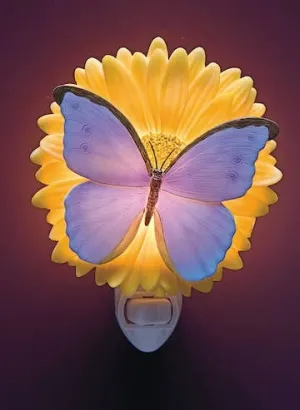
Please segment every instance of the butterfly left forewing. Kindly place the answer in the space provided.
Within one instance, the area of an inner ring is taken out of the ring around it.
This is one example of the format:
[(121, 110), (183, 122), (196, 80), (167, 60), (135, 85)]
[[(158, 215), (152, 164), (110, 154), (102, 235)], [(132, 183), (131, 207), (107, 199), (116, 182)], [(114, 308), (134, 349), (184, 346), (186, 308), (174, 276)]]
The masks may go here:
[(148, 186), (151, 172), (151, 165), (146, 152), (135, 130), (126, 117), (106, 100), (90, 92), (74, 86), (59, 86), (54, 91), (54, 98), (60, 105), (64, 121), (63, 154), (68, 167), (76, 173), (95, 182), (123, 186)]

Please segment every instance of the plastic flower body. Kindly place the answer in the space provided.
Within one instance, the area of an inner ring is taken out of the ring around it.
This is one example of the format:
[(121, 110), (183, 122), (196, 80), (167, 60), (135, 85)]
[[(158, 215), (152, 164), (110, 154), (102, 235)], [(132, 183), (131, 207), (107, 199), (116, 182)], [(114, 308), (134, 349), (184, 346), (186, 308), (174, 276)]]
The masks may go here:
[[(125, 47), (119, 50), (116, 57), (105, 56), (101, 62), (93, 58), (88, 59), (84, 68), (76, 68), (75, 73), (75, 82), (77, 86), (88, 90), (106, 99), (119, 109), (130, 121), (138, 133), (154, 166), (154, 160), (151, 143), (155, 150), (158, 162), (162, 161), (170, 151), (174, 150), (168, 161), (172, 160), (185, 146), (206, 131), (224, 122), (241, 117), (261, 117), (266, 109), (263, 104), (255, 102), (257, 92), (250, 77), (241, 77), (241, 71), (237, 68), (228, 69), (222, 72), (216, 63), (205, 64), (205, 51), (201, 48), (196, 48), (189, 54), (182, 48), (176, 49), (169, 58), (166, 43), (160, 38), (156, 38), (152, 42), (147, 55), (138, 52), (131, 54)], [(64, 217), (64, 199), (72, 188), (86, 180), (69, 169), (63, 157), (63, 132), (64, 120), (57, 103), (51, 103), (51, 114), (39, 117), (38, 126), (47, 134), (40, 142), (40, 146), (31, 154), (31, 161), (41, 166), (35, 177), (46, 186), (34, 195), (33, 204), (38, 207), (50, 209), (46, 220), (53, 226), (50, 233), (50, 239), (57, 242), (52, 254), (52, 261), (59, 263), (66, 263), (76, 267), (76, 276), (82, 276), (94, 269), (97, 285), (109, 284), (112, 288), (119, 286), (128, 297), (140, 286), (147, 291), (154, 291), (157, 296), (171, 295), (180, 292), (188, 297), (192, 288), (205, 292), (210, 291), (214, 281), (221, 280), (223, 268), (237, 270), (243, 266), (239, 252), (250, 249), (250, 237), (257, 217), (265, 215), (269, 212), (269, 206), (277, 201), (277, 195), (269, 186), (278, 182), (283, 174), (275, 167), (276, 161), (271, 154), (276, 147), (276, 142), (271, 139), (260, 153), (255, 165), (255, 174), (252, 186), (243, 197), (223, 203), (233, 214), (236, 225), (236, 231), (231, 246), (213, 276), (202, 281), (189, 283), (167, 268), (162, 259), (158, 250), (155, 237), (153, 219), (148, 227), (141, 223), (135, 239), (120, 256), (106, 264), (94, 265), (81, 260), (70, 248)]]

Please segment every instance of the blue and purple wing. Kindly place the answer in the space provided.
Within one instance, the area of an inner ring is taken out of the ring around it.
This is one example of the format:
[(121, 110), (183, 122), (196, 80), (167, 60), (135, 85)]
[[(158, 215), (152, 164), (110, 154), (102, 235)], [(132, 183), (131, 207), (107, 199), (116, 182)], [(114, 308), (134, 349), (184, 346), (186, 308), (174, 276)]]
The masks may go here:
[(150, 161), (137, 133), (127, 119), (118, 110), (105, 100), (92, 93), (74, 86), (59, 86), (54, 91), (54, 98), (60, 105), (62, 114), (65, 120), (64, 125), (63, 154), (68, 167), (76, 173), (94, 182), (122, 186), (149, 186), (151, 168)]

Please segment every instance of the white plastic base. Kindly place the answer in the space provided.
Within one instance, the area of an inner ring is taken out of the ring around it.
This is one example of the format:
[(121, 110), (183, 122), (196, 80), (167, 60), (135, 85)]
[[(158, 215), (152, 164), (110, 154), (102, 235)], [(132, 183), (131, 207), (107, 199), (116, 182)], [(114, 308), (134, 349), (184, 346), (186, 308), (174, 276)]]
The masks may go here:
[(180, 316), (182, 305), (182, 295), (180, 294), (166, 298), (155, 298), (153, 292), (138, 291), (128, 299), (118, 288), (115, 291), (115, 311), (117, 320), (119, 325), (127, 339), (139, 350), (143, 352), (152, 352), (160, 348), (168, 339), (174, 330)]

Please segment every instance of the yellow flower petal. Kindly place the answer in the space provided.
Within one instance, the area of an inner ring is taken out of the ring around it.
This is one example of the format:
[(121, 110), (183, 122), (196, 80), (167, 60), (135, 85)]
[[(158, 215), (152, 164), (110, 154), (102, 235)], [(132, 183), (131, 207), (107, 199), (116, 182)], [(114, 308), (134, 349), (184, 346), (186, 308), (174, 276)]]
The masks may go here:
[(51, 102), (50, 109), (51, 110), (53, 114), (60, 114), (61, 110), (60, 112), (60, 106), (55, 102), (53, 102), (52, 104)]
[(192, 287), (199, 291), (203, 293), (207, 293), (210, 292), (213, 286), (213, 282), (211, 278), (208, 278), (203, 280), (199, 282), (197, 282), (192, 284)]
[(137, 131), (142, 135), (147, 134), (147, 126), (142, 99), (137, 85), (131, 74), (125, 68), (121, 62), (110, 56), (105, 56), (102, 61), (106, 83), (111, 102), (124, 113), (123, 114), (130, 120)]
[(43, 138), (40, 142), (40, 146), (44, 152), (55, 159), (62, 161), (64, 160), (63, 157), (63, 139), (62, 134), (50, 134)]
[(254, 227), (256, 218), (252, 217), (234, 216), (235, 222), (237, 227), (238, 225), (238, 229), (243, 233), (246, 238), (250, 238), (251, 235)]
[(67, 236), (65, 235), (57, 244), (54, 249), (51, 256), (51, 260), (54, 262), (59, 263), (65, 263), (74, 258), (76, 258), (76, 254), (69, 248), (69, 240)]
[(205, 58), (206, 58), (204, 49), (200, 47), (198, 47), (191, 51), (192, 52), (188, 55), (189, 69), (189, 80), (190, 84), (194, 81), (201, 71), (204, 69), (205, 65)]
[(278, 201), (278, 197), (276, 193), (270, 188), (266, 186), (253, 186), (251, 189), (251, 194), (257, 198), (261, 201), (268, 205), (270, 205), (275, 203)]
[(162, 85), (160, 102), (161, 122), (161, 129), (162, 133), (172, 135), (176, 134), (177, 127), (181, 119), (188, 95), (188, 86), (189, 82), (188, 71), (188, 60), (186, 51), (178, 47), (170, 57), (165, 75), (163, 79)]
[(203, 112), (199, 113), (196, 119), (191, 126), (187, 130), (185, 139), (187, 144), (192, 141), (196, 138), (200, 136), (208, 130), (222, 123), (231, 118), (232, 100), (232, 94), (223, 94), (215, 98)]
[(178, 291), (177, 281), (176, 277), (173, 272), (166, 268), (165, 268), (161, 270), (160, 283), (160, 284), (168, 294), (176, 294)]
[(61, 220), (64, 216), (64, 209), (62, 208), (60, 209), (51, 209), (47, 214), (46, 218), (47, 222), (53, 225), (54, 225)]
[(193, 124), (197, 123), (198, 116), (215, 96), (217, 92), (219, 86), (220, 72), (220, 68), (216, 63), (212, 63), (202, 70), (200, 74), (191, 85), (189, 89), (189, 97), (186, 106), (176, 133), (177, 136), (183, 139), (188, 130)]
[(268, 205), (263, 201), (255, 195), (255, 188), (253, 187), (248, 190), (248, 191), (243, 197), (224, 202), (224, 205), (236, 216), (257, 217), (266, 215), (269, 211)]
[(179, 290), (184, 296), (189, 297), (191, 293), (191, 284), (185, 281), (177, 276), (177, 283)]
[(239, 255), (238, 251), (232, 248), (230, 248), (227, 252), (223, 261), (222, 262), (223, 267), (228, 268), (226, 269), (238, 270), (242, 268), (243, 266), (243, 262), (240, 256)]
[(91, 271), (91, 270), (95, 268), (95, 266), (91, 264), (81, 260), (78, 258), (77, 257), (76, 264), (76, 275), (77, 277), (81, 277), (85, 275)]
[(85, 68), (85, 78), (88, 85), (92, 92), (96, 93), (97, 94), (105, 99), (108, 99), (108, 94), (104, 76), (103, 68), (101, 62), (94, 58), (90, 58), (86, 61)]
[(49, 238), (54, 241), (58, 241), (64, 237), (66, 232), (66, 224), (64, 218), (63, 218), (59, 220), (52, 228), (49, 235)]
[(102, 265), (96, 268), (95, 275), (95, 281), (98, 286), (102, 286), (102, 285), (106, 284), (109, 276), (112, 272), (111, 266), (108, 266), (111, 264), (104, 264), (106, 265)]
[(64, 121), (63, 116), (60, 114), (49, 114), (40, 117), (37, 122), (40, 129), (46, 133), (48, 134), (52, 134), (63, 133), (63, 129)]
[(74, 72), (74, 76), (76, 84), (80, 87), (85, 89), (89, 90), (90, 87), (89, 86), (85, 71), (83, 68), (76, 68)]
[(256, 186), (266, 186), (275, 184), (279, 182), (282, 178), (282, 172), (277, 168), (275, 166), (263, 161), (257, 161), (255, 165), (256, 172), (253, 179), (253, 185)]
[(238, 68), (231, 68), (226, 70), (221, 73), (220, 78), (219, 93), (227, 92), (228, 87), (233, 83), (240, 79), (241, 74), (241, 70)]
[(129, 70), (130, 70), (132, 61), (132, 55), (130, 51), (127, 48), (123, 47), (119, 49), (117, 53), (117, 58), (120, 62), (124, 64), (125, 67)]
[(223, 270), (221, 265), (219, 264), (215, 273), (212, 277), (212, 280), (215, 281), (220, 281), (222, 280)]
[(147, 75), (147, 97), (149, 107), (153, 120), (153, 124), (149, 131), (159, 133), (161, 132), (161, 124), (159, 104), (160, 100), (161, 92), (161, 87), (162, 81), (164, 77), (167, 66), (167, 58), (165, 54), (159, 49), (151, 54), (149, 61)]
[[(256, 96), (256, 90), (251, 92), (253, 86), (253, 82), (252, 78), (248, 77), (244, 77), (234, 83), (227, 89), (234, 93), (232, 104), (232, 112), (234, 118), (243, 117), (249, 111), (252, 106)], [(251, 103), (248, 102), (251, 101)]]
[(59, 161), (54, 161), (44, 165), (37, 171), (36, 175), (36, 179), (42, 183), (47, 185), (51, 184), (55, 182), (67, 180), (78, 179), (79, 175), (76, 174), (67, 167), (65, 162)]
[(53, 161), (53, 160), (52, 156), (51, 156), (41, 149), (41, 147), (38, 147), (31, 153), (30, 158), (31, 162), (32, 162), (37, 165), (41, 165)]
[(237, 250), (241, 251), (245, 251), (250, 249), (251, 247), (250, 241), (248, 240), (241, 230), (237, 228), (236, 231), (236, 232), (233, 237), (232, 243), (232, 247)]
[(40, 208), (56, 209), (64, 207), (64, 199), (71, 189), (74, 186), (85, 181), (84, 177), (73, 180), (55, 183), (51, 185), (45, 187), (40, 190), (33, 196), (32, 201), (33, 205)]
[(266, 106), (264, 104), (260, 103), (254, 103), (249, 112), (248, 113), (248, 117), (262, 117), (264, 114), (266, 110)]
[(164, 53), (166, 57), (168, 57), (168, 53), (167, 46), (165, 42), (162, 38), (158, 37), (156, 37), (151, 43), (151, 44), (148, 51), (148, 57), (150, 57), (157, 51), (155, 50), (160, 50)]

